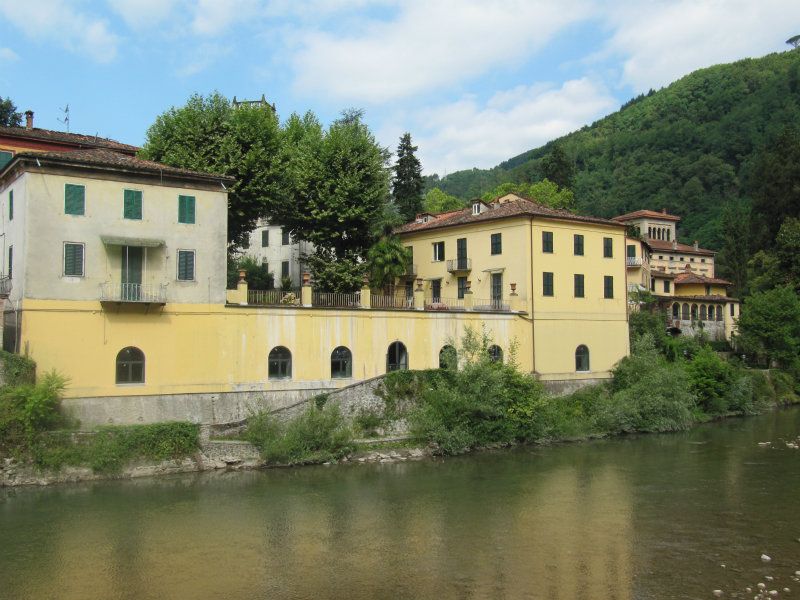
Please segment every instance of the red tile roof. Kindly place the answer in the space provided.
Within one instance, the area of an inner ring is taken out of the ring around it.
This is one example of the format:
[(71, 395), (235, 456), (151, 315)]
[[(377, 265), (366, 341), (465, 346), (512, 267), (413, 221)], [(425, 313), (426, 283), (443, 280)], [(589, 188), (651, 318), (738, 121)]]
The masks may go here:
[(231, 177), (178, 168), (120, 153), (105, 149), (90, 149), (58, 152), (23, 152), (16, 154), (10, 163), (0, 172), (0, 176), (20, 162), (39, 165), (44, 164), (108, 168), (118, 171), (130, 171), (195, 179), (232, 183), (236, 181)]
[(58, 144), (74, 145), (80, 148), (106, 148), (129, 154), (135, 154), (139, 149), (138, 147), (122, 143), (112, 139), (86, 135), (36, 128), (28, 129), (24, 127), (0, 127), (0, 137), (6, 136), (15, 138), (30, 139)]
[(477, 215), (472, 214), (472, 207), (456, 211), (451, 211), (434, 215), (432, 219), (427, 222), (410, 222), (395, 229), (395, 233), (400, 234), (431, 230), (447, 227), (521, 216), (527, 216), (590, 223), (620, 227), (625, 225), (607, 219), (573, 214), (569, 211), (564, 209), (555, 209), (545, 206), (530, 199), (517, 195), (518, 199), (501, 203), (491, 202), (488, 209)]
[(665, 252), (669, 252), (710, 256), (714, 256), (716, 253), (710, 250), (700, 248), (696, 249), (691, 245), (677, 243), (675, 248), (673, 248), (673, 242), (669, 241), (648, 239), (647, 243), (648, 243), (653, 251)]
[(680, 222), (681, 218), (677, 216), (668, 214), (664, 212), (660, 212), (648, 210), (639, 210), (633, 212), (618, 216), (612, 218), (616, 221), (625, 222), (641, 218), (648, 218)]
[(711, 278), (692, 272), (688, 271), (676, 275), (675, 280), (675, 285), (686, 284), (709, 284), (730, 286), (732, 283), (726, 280), (717, 278)]

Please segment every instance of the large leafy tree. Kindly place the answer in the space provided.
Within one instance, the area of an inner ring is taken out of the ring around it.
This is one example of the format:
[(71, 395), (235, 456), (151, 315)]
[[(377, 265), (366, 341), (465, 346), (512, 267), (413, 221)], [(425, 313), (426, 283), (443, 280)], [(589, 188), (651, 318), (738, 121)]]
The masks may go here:
[(367, 257), (370, 270), (370, 283), (375, 288), (386, 288), (394, 284), (396, 279), (405, 275), (410, 257), (408, 250), (404, 247), (399, 238), (391, 235), (381, 237), (369, 250)]
[(722, 218), (722, 245), (717, 260), (717, 269), (720, 275), (731, 279), (737, 292), (742, 295), (747, 288), (747, 263), (750, 257), (750, 209), (744, 202), (734, 202), (725, 207)]
[(413, 220), (423, 207), (423, 195), (424, 183), (421, 173), (422, 169), (420, 161), (414, 154), (419, 148), (411, 143), (411, 134), (407, 132), (401, 136), (397, 152), (397, 160), (394, 168), (394, 176), (392, 182), (392, 192), (394, 201), (405, 221)]
[(423, 203), (423, 211), (431, 213), (437, 213), (457, 210), (465, 208), (465, 203), (456, 197), (446, 193), (438, 188), (431, 188), (425, 195)]
[(0, 126), (9, 127), (7, 126), (17, 127), (22, 125), (22, 114), (17, 109), (11, 98), (6, 98), (0, 97)]
[(562, 188), (572, 188), (575, 172), (574, 162), (569, 158), (561, 144), (554, 144), (550, 154), (545, 157), (541, 164), (541, 171), (543, 178), (550, 180)]
[(363, 120), (360, 111), (347, 111), (325, 131), (317, 119), (310, 112), (304, 116), (292, 115), (284, 126), (278, 160), (286, 181), (283, 191), (266, 199), (268, 217), (289, 229), (295, 239), (314, 243), (315, 252), (306, 259), (318, 287), (331, 291), (350, 291), (359, 287), (366, 271), (365, 261), (367, 250), (382, 232), (381, 223), (387, 219), (389, 188), (388, 152), (378, 144)]
[(780, 286), (764, 292), (758, 292), (749, 297), (743, 306), (738, 322), (737, 343), (746, 353), (776, 361), (783, 366), (788, 366), (800, 356), (800, 299), (792, 286)]
[(559, 187), (555, 182), (546, 179), (532, 183), (504, 183), (483, 195), (482, 200), (489, 201), (510, 193), (515, 193), (552, 208), (567, 209), (571, 210), (575, 209), (575, 201), (573, 192), (569, 188)]
[(277, 116), (270, 105), (233, 107), (225, 97), (216, 92), (208, 96), (194, 94), (184, 106), (171, 109), (160, 115), (148, 130), (145, 144), (140, 154), (144, 158), (187, 169), (232, 176), (236, 181), (228, 190), (228, 242), (231, 249), (242, 246), (259, 218), (266, 216), (269, 201), (285, 191), (283, 172), (277, 160), (280, 140), (280, 130)]

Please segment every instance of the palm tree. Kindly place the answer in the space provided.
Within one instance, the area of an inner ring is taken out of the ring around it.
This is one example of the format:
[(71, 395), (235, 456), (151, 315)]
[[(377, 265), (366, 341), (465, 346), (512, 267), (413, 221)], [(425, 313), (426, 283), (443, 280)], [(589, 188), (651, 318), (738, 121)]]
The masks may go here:
[(409, 270), (410, 254), (395, 235), (384, 235), (370, 248), (367, 254), (371, 283), (374, 288), (385, 289), (393, 285), (397, 278), (405, 276)]

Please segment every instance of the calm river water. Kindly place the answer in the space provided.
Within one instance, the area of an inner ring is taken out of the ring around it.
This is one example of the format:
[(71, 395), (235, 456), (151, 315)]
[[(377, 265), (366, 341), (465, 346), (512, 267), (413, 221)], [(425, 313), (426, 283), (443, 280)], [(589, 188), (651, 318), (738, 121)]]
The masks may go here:
[[(684, 434), (655, 435), (484, 453), (443, 460), (395, 464), (355, 465), (186, 476), (0, 491), (0, 599), (51, 599), (510, 598), (710, 598), (712, 589), (724, 589), (727, 597), (745, 597), (744, 587), (773, 576), (768, 589), (792, 588), (787, 597), (800, 596), (800, 584), (789, 578), (800, 566), (800, 450), (787, 449), (783, 441), (800, 435), (800, 409), (704, 426)], [(774, 450), (757, 446), (758, 441), (774, 441)], [(768, 564), (760, 560), (762, 552), (773, 558)]]

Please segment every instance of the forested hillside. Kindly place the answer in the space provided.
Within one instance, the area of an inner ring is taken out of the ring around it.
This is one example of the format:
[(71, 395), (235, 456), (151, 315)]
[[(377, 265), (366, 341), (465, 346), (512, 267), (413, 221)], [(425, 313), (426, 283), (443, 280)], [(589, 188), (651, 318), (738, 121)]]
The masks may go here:
[(800, 49), (699, 70), (656, 92), (634, 98), (615, 113), (577, 131), (503, 162), (493, 169), (454, 172), (441, 180), (429, 176), (427, 184), (465, 200), (480, 195), (505, 182), (530, 182), (542, 179), (543, 161), (560, 145), (575, 168), (571, 184), (579, 212), (608, 217), (642, 208), (665, 209), (683, 217), (679, 235), (686, 240), (698, 239), (703, 246), (720, 249), (725, 243), (721, 218), (727, 207), (749, 208), (758, 185), (753, 180), (765, 147), (774, 144), (787, 127), (800, 125)]

